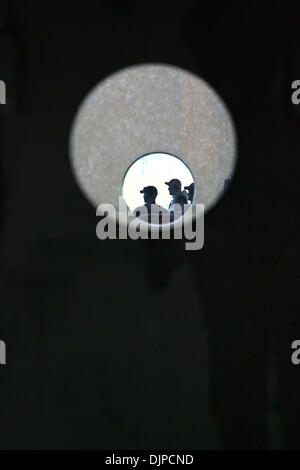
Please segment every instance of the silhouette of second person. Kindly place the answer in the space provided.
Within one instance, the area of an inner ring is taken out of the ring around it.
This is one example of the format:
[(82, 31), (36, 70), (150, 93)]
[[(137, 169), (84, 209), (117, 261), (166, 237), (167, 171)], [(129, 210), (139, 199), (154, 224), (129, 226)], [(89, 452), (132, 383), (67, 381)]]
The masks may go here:
[(180, 180), (176, 179), (171, 179), (170, 181), (165, 183), (169, 188), (169, 192), (172, 197), (172, 199), (169, 205), (169, 211), (179, 212), (181, 213), (176, 216), (182, 215), (184, 211), (185, 207), (184, 206), (188, 204), (188, 195), (186, 191), (185, 190), (181, 190), (182, 185)]

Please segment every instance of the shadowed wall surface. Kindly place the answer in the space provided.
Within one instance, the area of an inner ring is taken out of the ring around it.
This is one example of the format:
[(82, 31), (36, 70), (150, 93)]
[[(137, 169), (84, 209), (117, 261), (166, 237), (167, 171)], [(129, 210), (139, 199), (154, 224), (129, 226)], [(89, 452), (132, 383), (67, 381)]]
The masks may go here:
[[(42, 3), (32, 2), (2, 2), (1, 41), (11, 47), (3, 49), (3, 74), (13, 106), (1, 110), (1, 300), (0, 337), (7, 343), (7, 365), (0, 368), (0, 445), (2, 449), (27, 448), (194, 448), (299, 448), (299, 370), (290, 362), (292, 340), (299, 338), (299, 319), (296, 315), (296, 193), (295, 164), (300, 151), (299, 114), (290, 100), (290, 85), (296, 74), (295, 58), (299, 43), (299, 6), (269, 8), (258, 3), (172, 2), (142, 6), (142, 2), (97, 2), (68, 6), (60, 2)], [(100, 241), (95, 237), (96, 214), (76, 185), (70, 168), (68, 152), (69, 131), (74, 114), (83, 97), (99, 80), (126, 66), (144, 62), (171, 63), (187, 69), (207, 80), (220, 94), (231, 111), (237, 129), (239, 158), (235, 176), (223, 200), (205, 217), (205, 245), (199, 252), (186, 253), (181, 242)]]

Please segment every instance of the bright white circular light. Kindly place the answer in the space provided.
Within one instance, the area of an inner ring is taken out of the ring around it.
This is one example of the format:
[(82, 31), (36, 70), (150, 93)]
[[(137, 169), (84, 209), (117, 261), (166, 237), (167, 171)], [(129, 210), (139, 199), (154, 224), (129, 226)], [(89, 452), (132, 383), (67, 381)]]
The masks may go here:
[(153, 153), (140, 158), (131, 165), (126, 174), (123, 183), (123, 197), (127, 205), (132, 212), (139, 206), (144, 204), (143, 196), (140, 192), (144, 187), (151, 186), (156, 187), (158, 194), (156, 198), (156, 204), (168, 209), (172, 196), (170, 196), (169, 189), (165, 183), (174, 178), (179, 179), (182, 185), (182, 191), (187, 186), (194, 182), (192, 174), (186, 165), (179, 159), (171, 155), (163, 153)]
[(177, 156), (188, 165), (193, 175), (196, 189), (195, 203), (203, 203), (207, 209), (213, 206), (223, 193), (225, 180), (231, 179), (235, 166), (236, 144), (235, 133), (231, 117), (222, 100), (206, 82), (188, 71), (168, 65), (149, 64), (129, 67), (110, 76), (94, 87), (81, 104), (73, 124), (70, 140), (71, 161), (74, 173), (80, 186), (91, 202), (96, 206), (102, 203), (113, 203), (117, 208), (125, 174), (132, 163), (142, 155), (160, 152)]

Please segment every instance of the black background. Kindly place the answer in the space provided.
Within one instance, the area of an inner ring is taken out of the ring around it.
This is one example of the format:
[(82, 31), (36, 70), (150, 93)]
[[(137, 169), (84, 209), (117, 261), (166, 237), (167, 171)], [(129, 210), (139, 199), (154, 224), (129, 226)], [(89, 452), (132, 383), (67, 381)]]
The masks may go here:
[[(1, 106), (1, 300), (0, 337), (7, 343), (7, 365), (0, 367), (0, 448), (5, 449), (107, 449), (300, 448), (299, 403), (300, 367), (291, 363), (291, 342), (300, 337), (299, 319), (296, 315), (296, 165), (300, 152), (299, 108), (291, 103), (291, 82), (300, 78), (300, 2), (227, 2), (163, 1), (146, 2), (126, 0), (77, 2), (1, 2), (0, 77), (7, 85), (7, 106)], [(205, 217), (205, 247), (198, 252), (184, 252), (182, 242), (100, 241), (95, 237), (96, 215), (76, 184), (69, 164), (68, 141), (72, 119), (82, 99), (98, 81), (125, 66), (149, 62), (173, 64), (190, 70), (208, 81), (219, 92), (232, 113), (238, 136), (238, 161), (235, 175), (227, 194)]]

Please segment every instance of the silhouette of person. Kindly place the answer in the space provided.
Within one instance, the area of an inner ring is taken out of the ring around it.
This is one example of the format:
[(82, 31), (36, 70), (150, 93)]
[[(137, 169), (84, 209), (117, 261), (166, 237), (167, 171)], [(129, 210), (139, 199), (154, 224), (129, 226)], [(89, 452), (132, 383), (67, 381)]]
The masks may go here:
[(156, 203), (156, 199), (158, 192), (156, 187), (152, 186), (148, 186), (143, 188), (140, 192), (144, 195), (144, 200), (145, 204), (136, 208), (134, 212), (136, 215), (138, 217), (144, 221), (150, 223), (158, 224), (165, 223), (169, 221), (169, 214), (167, 210), (161, 206)]
[(186, 191), (182, 191), (181, 189), (182, 185), (181, 186), (181, 181), (177, 179), (171, 179), (170, 181), (165, 183), (169, 188), (169, 192), (172, 197), (172, 199), (169, 205), (169, 211), (173, 211), (171, 212), (174, 213), (174, 218), (178, 217), (182, 215), (184, 211), (184, 206), (188, 204), (188, 195)]
[(194, 183), (192, 183), (188, 186), (185, 186), (184, 188), (188, 193), (188, 199), (191, 203), (192, 204), (194, 196)]

